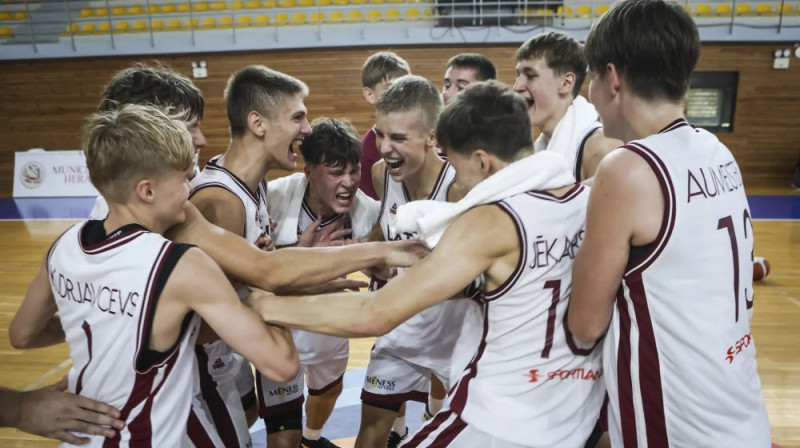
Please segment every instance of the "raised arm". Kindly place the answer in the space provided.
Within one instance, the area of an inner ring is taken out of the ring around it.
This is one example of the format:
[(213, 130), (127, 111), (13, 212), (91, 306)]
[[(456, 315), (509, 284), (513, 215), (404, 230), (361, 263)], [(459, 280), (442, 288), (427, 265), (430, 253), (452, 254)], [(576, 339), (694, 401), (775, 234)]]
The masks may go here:
[(382, 263), (394, 266), (410, 266), (428, 252), (420, 242), (369, 243), (327, 248), (286, 248), (279, 251), (267, 252), (261, 251), (243, 238), (209, 223), (192, 203), (186, 205), (186, 219), (183, 224), (171, 228), (167, 235), (172, 241), (194, 244), (201, 248), (227, 273), (248, 284), (270, 291), (308, 287), (321, 284), (356, 271)]
[[(379, 291), (367, 293), (351, 293), (298, 297), (279, 297), (257, 292), (251, 294), (250, 303), (267, 322), (343, 337), (357, 337), (382, 335), (422, 310), (452, 297), (485, 271), (489, 279), (498, 279), (498, 285), (512, 274), (519, 255), (517, 239), (511, 219), (495, 206), (484, 206), (472, 210), (460, 217), (450, 226), (437, 247), (423, 260), (389, 282)], [(493, 237), (487, 238), (490, 230)]]
[(569, 305), (568, 326), (573, 335), (582, 343), (591, 343), (605, 333), (610, 322), (616, 295), (630, 254), (630, 245), (646, 245), (657, 237), (661, 214), (655, 216), (645, 211), (654, 209), (653, 204), (663, 203), (657, 179), (651, 169), (643, 160), (628, 150), (620, 149), (608, 155), (599, 166), (589, 198), (584, 242), (575, 259), (572, 278), (572, 291)]
[[(166, 284), (162, 296), (173, 303), (178, 303), (197, 312), (210, 327), (227, 343), (235, 350), (253, 363), (258, 370), (270, 379), (281, 382), (292, 380), (299, 369), (299, 360), (290, 333), (284, 329), (264, 324), (258, 315), (242, 303), (218, 266), (205, 253), (193, 247), (183, 255)], [(158, 313), (162, 310), (160, 303)]]
[(21, 349), (44, 347), (61, 343), (65, 341), (65, 335), (59, 319), (56, 314), (57, 308), (50, 285), (45, 259), (36, 275), (30, 284), (20, 307), (9, 326), (9, 337), (11, 345), (16, 348)]

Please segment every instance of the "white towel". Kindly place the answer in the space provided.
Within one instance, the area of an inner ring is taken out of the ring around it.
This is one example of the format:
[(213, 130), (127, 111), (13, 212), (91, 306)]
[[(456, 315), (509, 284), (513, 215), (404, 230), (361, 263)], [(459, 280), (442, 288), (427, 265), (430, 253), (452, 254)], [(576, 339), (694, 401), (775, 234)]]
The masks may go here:
[(416, 232), (420, 240), (432, 247), (436, 245), (450, 223), (462, 213), (478, 205), (496, 202), (530, 190), (550, 190), (574, 184), (575, 180), (570, 168), (561, 155), (546, 151), (529, 156), (510, 164), (478, 184), (462, 199), (456, 203), (448, 203), (427, 200), (415, 201), (399, 206), (393, 218), (390, 214), (390, 226), (393, 232)]
[(534, 151), (538, 153), (545, 150), (554, 152), (563, 155), (567, 161), (571, 166), (575, 164), (576, 159), (581, 140), (585, 137), (585, 130), (590, 126), (597, 122), (598, 118), (597, 112), (593, 105), (587, 102), (585, 98), (579, 95), (573, 101), (559, 122), (548, 142), (544, 134), (540, 134), (534, 143)]
[[(283, 246), (296, 244), (298, 240), (297, 229), (303, 199), (308, 183), (305, 173), (296, 173), (278, 179), (269, 181), (267, 187), (267, 206), (270, 217), (277, 222), (277, 228), (270, 234), (276, 246)], [(377, 221), (380, 213), (380, 204), (359, 190), (358, 189), (350, 210), (351, 224), (354, 238), (360, 238), (365, 236), (370, 232)]]

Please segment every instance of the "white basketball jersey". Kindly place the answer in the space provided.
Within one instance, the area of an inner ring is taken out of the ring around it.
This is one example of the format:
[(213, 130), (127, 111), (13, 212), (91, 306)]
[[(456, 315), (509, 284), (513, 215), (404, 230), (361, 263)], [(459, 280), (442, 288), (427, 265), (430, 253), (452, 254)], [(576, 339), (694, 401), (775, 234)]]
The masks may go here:
[(748, 204), (738, 166), (729, 150), (712, 134), (680, 119), (672, 123), (660, 133), (624, 146), (647, 161), (660, 182), (665, 206), (661, 230), (653, 243), (643, 248), (634, 248), (619, 289), (612, 321), (604, 345), (604, 361), (609, 399), (609, 431), (614, 447), (729, 447), (770, 448), (770, 429), (756, 364), (750, 321), (753, 295), (752, 274), (753, 231)]
[[(333, 354), (338, 353), (346, 349), (349, 343), (348, 339), (293, 329), (291, 330), (297, 351), (302, 365), (315, 365), (330, 359)], [(308, 227), (313, 224), (316, 218), (304, 200), (303, 200), (298, 222), (298, 236)], [(321, 229), (333, 225), (342, 219), (346, 220), (342, 229), (350, 228), (350, 217), (342, 214), (338, 214), (323, 221), (319, 226)], [(353, 237), (358, 238), (365, 236), (363, 235), (353, 235)]]
[(139, 446), (180, 447), (186, 430), (193, 388), (197, 373), (193, 348), (200, 319), (193, 313), (186, 315), (178, 341), (165, 353), (152, 352), (148, 348), (154, 315), (161, 292), (172, 270), (188, 246), (175, 244), (137, 225), (124, 226), (106, 239), (102, 221), (89, 221), (73, 226), (54, 244), (48, 256), (47, 264), (50, 281), (73, 364), (69, 376), (69, 391), (117, 407), (126, 426), (111, 440), (98, 436), (88, 436), (92, 447), (111, 446), (118, 447)]
[[(448, 300), (422, 311), (409, 319), (385, 335), (376, 339), (375, 348), (385, 350), (401, 358), (419, 365), (441, 371), (449, 369), (452, 352), (455, 342), (458, 337), (467, 303), (463, 300)], [(416, 233), (392, 233), (389, 228), (389, 214), (396, 214), (396, 208), (411, 201), (403, 183), (393, 181), (387, 172), (385, 176), (384, 198), (379, 221), (386, 241), (413, 239)], [(446, 161), (442, 167), (433, 190), (427, 199), (446, 202), (449, 189), (455, 181), (455, 169)], [(370, 289), (376, 289), (381, 286), (380, 282), (373, 281)]]
[(192, 179), (191, 184), (192, 189), (191, 195), (204, 188), (213, 187), (224, 188), (239, 198), (245, 210), (245, 229), (244, 238), (254, 244), (262, 235), (269, 235), (270, 228), (268, 211), (266, 203), (266, 183), (263, 179), (259, 184), (255, 192), (250, 191), (246, 184), (235, 175), (224, 167), (224, 154), (211, 158), (199, 175)]
[(599, 347), (583, 347), (573, 339), (566, 326), (566, 312), (571, 291), (571, 271), (574, 258), (583, 240), (588, 189), (578, 184), (560, 198), (545, 192), (529, 192), (513, 196), (497, 204), (515, 222), (521, 250), (518, 264), (510, 278), (495, 291), (483, 291), (477, 300), (483, 305), (470, 307), (454, 357), (461, 370), (460, 378), (450, 393), (450, 408), (467, 423), (498, 438), (525, 446), (537, 447), (582, 448), (597, 421), (603, 399), (601, 352)]
[(585, 145), (587, 141), (597, 130), (602, 128), (602, 126), (599, 122), (595, 121), (582, 131), (583, 136), (577, 148), (575, 148), (575, 156), (573, 160), (573, 173), (577, 181), (581, 181), (581, 174)]

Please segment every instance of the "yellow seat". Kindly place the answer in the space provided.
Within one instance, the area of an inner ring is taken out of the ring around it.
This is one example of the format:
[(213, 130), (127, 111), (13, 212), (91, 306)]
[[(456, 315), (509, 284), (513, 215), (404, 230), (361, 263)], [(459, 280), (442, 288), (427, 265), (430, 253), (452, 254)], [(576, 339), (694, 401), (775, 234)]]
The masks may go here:
[(565, 6), (559, 6), (557, 9), (556, 13), (558, 16), (567, 17), (572, 17), (574, 14), (572, 7), (568, 6), (564, 7)]
[(16, 20), (25, 20), (29, 17), (28, 16), (27, 12), (23, 11), (18, 11), (13, 13), (13, 19)]
[(252, 18), (249, 16), (239, 16), (237, 20), (237, 27), (248, 27), (252, 25)]
[(397, 4), (401, 3), (405, 3), (407, 1), (403, 0), (389, 0), (389, 3)]
[(782, 7), (778, 6), (778, 12), (782, 11), (784, 15), (793, 13), (793, 9), (791, 4), (785, 3), (784, 3)]
[(145, 12), (144, 8), (138, 5), (136, 5), (128, 8), (127, 9), (127, 14), (131, 15), (135, 15), (144, 14)]
[(13, 31), (11, 27), (0, 27), (0, 39), (5, 39), (13, 37)]
[(180, 3), (179, 5), (178, 3), (177, 10), (178, 12), (187, 13), (190, 11), (190, 5), (187, 3)]
[(219, 11), (226, 10), (228, 7), (227, 3), (222, 1), (218, 1), (211, 4), (211, 9), (215, 11)]
[(351, 0), (350, 3), (354, 5), (363, 5), (367, 3), (367, 1), (365, 0)]
[(335, 4), (339, 6), (345, 6), (349, 4), (349, 0), (334, 0), (334, 4)]
[(116, 32), (128, 32), (130, 29), (130, 24), (125, 21), (121, 21), (123, 22), (118, 22), (116, 23), (114, 28)]
[(712, 13), (712, 8), (710, 4), (706, 4), (702, 3), (701, 4), (697, 4), (694, 13), (698, 16), (710, 16)]
[(278, 4), (278, 6), (285, 8), (288, 8), (296, 6), (296, 4), (295, 0), (280, 0)]
[(100, 22), (97, 28), (98, 33), (108, 33), (110, 30), (110, 24), (107, 22)]
[(378, 22), (382, 19), (382, 14), (380, 10), (368, 10), (366, 16), (366, 21), (371, 23)]
[(94, 16), (98, 17), (107, 16), (108, 14), (108, 10), (105, 8), (96, 8), (94, 11)]
[(732, 11), (731, 5), (722, 3), (721, 4), (717, 4), (715, 8), (715, 11), (717, 15), (730, 15)]
[(297, 5), (301, 7), (309, 7), (314, 6), (314, 1), (312, 0), (298, 0)]
[(759, 15), (774, 15), (775, 13), (773, 10), (772, 5), (768, 3), (758, 3), (756, 6), (756, 13)]
[(262, 5), (260, 1), (256, 0), (250, 0), (245, 3), (245, 7), (248, 9), (260, 9)]
[(225, 28), (229, 28), (233, 26), (234, 22), (233, 17), (231, 16), (222, 16), (219, 21), (219, 26), (217, 27)]
[(275, 16), (275, 25), (278, 26), (284, 26), (288, 24), (289, 20), (288, 14), (286, 13), (277, 13)]
[(321, 6), (330, 6), (332, 3), (332, 1), (330, 0), (316, 0), (316, 5)]
[(238, 0), (231, 3), (231, 8), (234, 10), (240, 10), (244, 8), (244, 2)]
[(90, 23), (86, 23), (81, 26), (81, 33), (86, 34), (91, 34), (95, 32), (96, 30), (96, 24), (91, 22)]
[(592, 8), (589, 6), (583, 5), (581, 5), (577, 7), (577, 16), (583, 18), (587, 18), (591, 17), (592, 12)]
[(371, 4), (385, 4), (386, 2), (386, 0), (369, 0)]
[(139, 21), (135, 21), (133, 24), (133, 31), (138, 32), (140, 32), (147, 31), (148, 27), (148, 25), (146, 21), (140, 20)]
[(737, 4), (736, 7), (736, 15), (752, 15), (752, 6), (749, 4)]
[(73, 24), (67, 25), (66, 30), (65, 30), (67, 34), (76, 34), (80, 32), (80, 28), (79, 24), (75, 23), (71, 23)]
[(434, 20), (434, 10), (431, 8), (425, 8), (423, 12), (423, 20), (430, 21)]
[(183, 24), (183, 23), (181, 19), (171, 19), (167, 22), (167, 27), (165, 28), (169, 31), (173, 31), (182, 28)]
[(0, 12), (0, 20), (4, 21), (13, 19), (13, 16), (11, 12)]
[(384, 20), (388, 22), (395, 22), (400, 20), (402, 16), (400, 11), (395, 9), (390, 9), (386, 11), (386, 12)]
[(173, 13), (177, 10), (176, 9), (175, 5), (171, 3), (168, 3), (161, 6), (161, 13)]
[(405, 11), (405, 20), (408, 21), (416, 21), (420, 20), (421, 16), (421, 15), (420, 11), (416, 8), (411, 8)]
[(256, 25), (259, 26), (267, 26), (271, 23), (271, 19), (270, 16), (266, 15), (258, 15), (256, 18)]
[(363, 21), (363, 15), (361, 11), (355, 10), (350, 10), (347, 15), (346, 22), (351, 23), (358, 23), (362, 21)]
[(209, 9), (209, 4), (206, 2), (199, 2), (194, 4), (194, 11), (203, 12), (210, 10)]
[(291, 19), (290, 24), (293, 25), (302, 25), (306, 24), (307, 20), (307, 16), (305, 13), (301, 12), (295, 12), (297, 13), (293, 13)]
[[(94, 10), (91, 8), (85, 8), (80, 11), (79, 16), (80, 17), (92, 17), (94, 14)], [(2, 15), (4, 14), (0, 14), (0, 20), (8, 20), (12, 17), (11, 16), (12, 15), (8, 14), (10, 16), (8, 18), (3, 18)]]
[(159, 19), (155, 19), (157, 20), (152, 20), (151, 25), (151, 29), (154, 31), (162, 31), (164, 28), (164, 24), (163, 20)]
[(115, 7), (111, 9), (111, 15), (114, 16), (118, 16), (126, 14), (126, 12), (127, 12), (125, 8), (120, 6), (121, 7)]
[(152, 4), (148, 6), (148, 12), (151, 14), (158, 14), (160, 10), (159, 11), (159, 6), (154, 4)]
[(216, 25), (216, 18), (212, 17), (204, 17), (200, 23), (198, 27), (200, 29), (210, 29), (215, 27)]
[(610, 6), (608, 5), (599, 5), (596, 10), (598, 18), (600, 16), (601, 16), (607, 12), (610, 8)]
[(263, 7), (266, 8), (275, 8), (276, 6), (276, 2), (273, 0), (264, 0), (263, 3)]
[(330, 23), (342, 23), (344, 19), (344, 15), (343, 12), (339, 11), (333, 11), (332, 13), (331, 11), (328, 21)]
[(325, 15), (323, 12), (315, 11), (317, 12), (312, 12), (310, 15), (307, 23), (312, 24), (317, 24), (324, 23), (325, 21)]

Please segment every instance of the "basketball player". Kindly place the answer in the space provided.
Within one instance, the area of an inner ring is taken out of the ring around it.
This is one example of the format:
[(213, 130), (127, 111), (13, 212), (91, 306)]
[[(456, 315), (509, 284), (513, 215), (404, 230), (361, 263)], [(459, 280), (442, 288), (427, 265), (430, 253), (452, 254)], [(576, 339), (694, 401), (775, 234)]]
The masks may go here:
[[(365, 99), (369, 104), (374, 105), (383, 91), (397, 78), (410, 74), (410, 68), (406, 61), (393, 52), (384, 51), (372, 54), (364, 63), (361, 74), (362, 80), (362, 92)], [(377, 200), (378, 196), (372, 177), (372, 167), (381, 157), (377, 143), (374, 129), (370, 129), (362, 138), (361, 175), (360, 188), (370, 197)]]
[(614, 4), (593, 27), (585, 43), (591, 78), (589, 93), (602, 118), (606, 134), (629, 143), (608, 155), (598, 168), (588, 207), (585, 241), (575, 261), (573, 295), (569, 311), (569, 328), (581, 342), (595, 341), (605, 334), (603, 352), (604, 378), (608, 393), (608, 427), (612, 446), (770, 447), (770, 429), (756, 364), (754, 343), (751, 336), (753, 228), (740, 172), (732, 153), (712, 134), (686, 123), (683, 104), (701, 48), (696, 24), (680, 4), (658, 0), (624, 0)]
[[(360, 172), (361, 142), (352, 125), (346, 120), (316, 119), (311, 125), (312, 131), (300, 147), (305, 163), (304, 172), (269, 181), (268, 204), (269, 215), (279, 223), (272, 235), (278, 247), (290, 245), (309, 245), (306, 237), (308, 228), (326, 229), (338, 226), (343, 229), (331, 233), (335, 237), (349, 231), (354, 239), (365, 238), (377, 221), (381, 205), (359, 190)], [(303, 428), (302, 446), (308, 448), (336, 448), (335, 444), (321, 435), (323, 426), (330, 416), (342, 389), (342, 379), (348, 363), (349, 344), (347, 339), (294, 330), (293, 335), (308, 386), (308, 398), (305, 405), (306, 422)], [(297, 420), (301, 419), (304, 383), (302, 371), (294, 382), (280, 385), (284, 390), (297, 392), (289, 394), (266, 396), (265, 402), (293, 407)]]
[[(602, 400), (599, 350), (573, 342), (563, 323), (569, 299), (572, 258), (581, 241), (588, 190), (575, 182), (564, 159), (543, 154), (533, 157), (530, 125), (524, 100), (503, 85), (490, 81), (472, 85), (451, 101), (439, 119), (436, 134), (458, 174), (458, 182), (477, 191), (501, 169), (508, 168), (518, 177), (546, 176), (540, 184), (563, 186), (507, 196), (503, 200), (470, 208), (452, 222), (431, 254), (375, 292), (287, 298), (252, 294), (251, 303), (266, 320), (341, 336), (383, 335), (426, 308), (447, 301), (479, 276), (483, 278), (478, 299), (466, 301), (470, 304), (453, 357), (453, 376), (458, 378), (450, 393), (449, 404), (403, 446), (499, 447), (582, 447), (596, 422)], [(545, 157), (556, 162), (547, 173), (538, 164), (520, 171), (517, 164), (533, 163)], [(391, 386), (379, 375), (374, 382)]]
[[(186, 219), (166, 232), (166, 236), (176, 242), (194, 244), (204, 250), (228, 275), (245, 283), (271, 291), (281, 290), (285, 291), (310, 288), (337, 289), (344, 287), (358, 287), (361, 283), (348, 280), (333, 280), (352, 272), (378, 265), (399, 266), (408, 266), (426, 253), (424, 247), (414, 240), (394, 243), (373, 243), (316, 249), (293, 249), (276, 252), (263, 252), (247, 241), (208, 222), (191, 203), (186, 202)], [(200, 117), (203, 113), (203, 99), (199, 92), (174, 75), (163, 73), (159, 76), (151, 75), (149, 69), (134, 68), (114, 77), (105, 91), (100, 111), (139, 101), (168, 108), (170, 114), (191, 117)], [(107, 214), (107, 208), (101, 195), (91, 214), (92, 219), (103, 219)], [(195, 146), (202, 142), (194, 134), (193, 141)]]
[(105, 404), (67, 392), (67, 378), (51, 386), (29, 391), (18, 391), (0, 388), (0, 427), (14, 427), (28, 433), (59, 440), (75, 445), (81, 445), (89, 442), (88, 438), (78, 436), (73, 433), (93, 434), (112, 438), (116, 436), (116, 431), (124, 428), (124, 422), (119, 420), (120, 414), (119, 410)]
[(442, 98), (445, 105), (449, 104), (449, 100), (462, 91), (469, 85), (477, 82), (496, 79), (496, 69), (490, 60), (481, 54), (473, 53), (461, 53), (451, 58), (448, 62), (444, 78), (442, 93)]
[[(229, 78), (225, 93), (231, 140), (224, 154), (213, 157), (200, 174), (192, 182), (191, 201), (210, 222), (243, 237), (253, 243), (271, 231), (266, 199), (266, 176), (270, 169), (295, 170), (297, 157), (292, 148), (311, 132), (303, 99), (308, 95), (308, 88), (301, 81), (263, 66), (248, 66), (236, 72)], [(202, 399), (199, 404), (214, 414), (214, 425), (228, 427), (230, 431), (219, 430), (228, 448), (252, 445), (248, 429), (250, 422), (245, 419), (243, 405), (237, 393), (237, 373), (242, 371), (236, 355), (205, 326), (200, 332), (197, 343), (204, 345), (198, 351), (198, 361), (202, 361), (201, 372)], [(284, 409), (277, 411), (261, 405), (260, 413), (266, 422), (268, 444), (272, 447), (298, 447), (300, 440), (300, 427), (302, 416), (292, 419)], [(248, 365), (245, 373), (254, 384)], [(215, 410), (222, 402), (227, 409)], [(240, 290), (243, 297), (248, 293), (245, 288)], [(253, 399), (251, 406), (257, 405)]]
[(580, 43), (574, 38), (559, 32), (550, 32), (532, 37), (516, 51), (516, 81), (513, 88), (528, 102), (531, 124), (542, 131), (535, 145), (535, 151), (554, 150), (565, 155), (570, 163), (574, 165), (574, 173), (577, 181), (584, 181), (592, 177), (601, 159), (610, 151), (620, 146), (623, 142), (605, 137), (595, 109), (579, 95), (587, 70), (586, 60)]
[(191, 395), (197, 375), (193, 350), (200, 315), (223, 338), (264, 372), (279, 381), (293, 377), (300, 365), (288, 330), (263, 325), (256, 314), (242, 304), (218, 267), (204, 254), (192, 246), (170, 243), (159, 234), (184, 219), (194, 152), (189, 134), (184, 125), (150, 106), (128, 105), (117, 111), (98, 114), (90, 119), (83, 142), (92, 183), (110, 204), (107, 219), (86, 221), (70, 228), (53, 244), (9, 328), (18, 345), (33, 348), (68, 341), (73, 365), (69, 375), (69, 391), (102, 401), (120, 409), (125, 425), (110, 442), (99, 436), (91, 436), (91, 447), (122, 443), (133, 446), (186, 446), (190, 439), (195, 446), (209, 446), (194, 433), (196, 415), (190, 412)]

